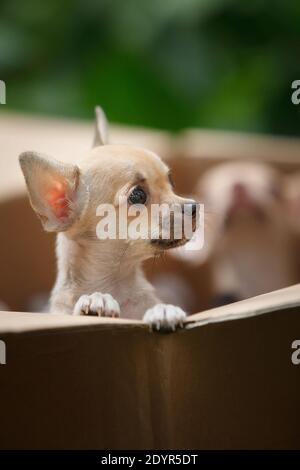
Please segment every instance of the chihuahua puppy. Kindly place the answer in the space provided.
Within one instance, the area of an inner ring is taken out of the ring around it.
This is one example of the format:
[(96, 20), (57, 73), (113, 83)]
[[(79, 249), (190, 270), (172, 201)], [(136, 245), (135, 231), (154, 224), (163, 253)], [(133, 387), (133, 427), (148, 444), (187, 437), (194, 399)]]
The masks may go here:
[(229, 303), (251, 297), (287, 286), (296, 281), (292, 243), (282, 200), (282, 189), (280, 177), (276, 170), (264, 164), (241, 162), (231, 162), (216, 166), (206, 172), (199, 182), (197, 188), (196, 193), (204, 203), (210, 224), (206, 223), (207, 229), (203, 251), (189, 253), (185, 248), (180, 249), (180, 256), (200, 264), (207, 260), (211, 262), (213, 284), (216, 297), (213, 304), (218, 305)]
[[(58, 232), (57, 239), (57, 259), (58, 275), (50, 298), (50, 312), (56, 314), (93, 315), (117, 317), (121, 314), (123, 318), (142, 319), (156, 329), (165, 328), (174, 330), (177, 326), (181, 326), (186, 314), (181, 308), (171, 305), (162, 304), (156, 296), (153, 288), (143, 275), (142, 263), (145, 259), (185, 243), (187, 239), (183, 235), (180, 239), (174, 238), (174, 231), (180, 220), (174, 216), (171, 223), (172, 229), (169, 235), (165, 237), (167, 222), (162, 216), (156, 226), (147, 231), (148, 237), (121, 237), (119, 232), (116, 237), (106, 238), (98, 237), (99, 208), (108, 205), (116, 210), (118, 222), (123, 205), (138, 207), (144, 215), (153, 204), (176, 205), (185, 208), (185, 214), (192, 222), (193, 231), (196, 229), (197, 204), (192, 200), (181, 198), (174, 193), (169, 170), (159, 157), (148, 150), (127, 145), (108, 145), (107, 121), (102, 109), (98, 107), (96, 111), (96, 130), (93, 148), (87, 153), (79, 164), (66, 164), (34, 152), (26, 152), (20, 155), (20, 163), (26, 182), (31, 204), (41, 221), (45, 230)], [(128, 221), (134, 221), (134, 216), (128, 215)]]

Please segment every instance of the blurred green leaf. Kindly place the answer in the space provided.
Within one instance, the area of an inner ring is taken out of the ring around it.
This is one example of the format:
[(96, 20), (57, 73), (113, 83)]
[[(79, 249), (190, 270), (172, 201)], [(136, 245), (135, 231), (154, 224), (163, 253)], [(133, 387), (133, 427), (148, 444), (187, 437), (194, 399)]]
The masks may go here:
[(17, 0), (2, 0), (0, 22), (0, 78), (6, 81), (8, 101), (6, 108), (39, 113), (79, 117), (91, 117), (96, 102), (104, 106), (110, 119), (121, 123), (177, 130), (190, 126), (195, 126), (300, 135), (299, 108), (291, 103), (291, 81), (300, 78), (299, 56), (300, 48), (300, 2), (295, 0), (266, 2), (262, 0), (253, 0), (249, 3), (236, 0), (68, 0), (62, 2), (58, 0), (28, 0), (22, 3)]

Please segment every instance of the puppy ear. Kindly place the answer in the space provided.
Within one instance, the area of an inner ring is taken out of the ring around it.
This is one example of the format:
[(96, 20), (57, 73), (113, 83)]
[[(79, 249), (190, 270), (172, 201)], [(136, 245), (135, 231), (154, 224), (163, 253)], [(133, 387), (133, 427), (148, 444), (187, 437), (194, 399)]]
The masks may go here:
[(93, 144), (93, 148), (99, 146), (108, 144), (108, 124), (106, 116), (104, 112), (100, 106), (95, 107), (95, 115), (96, 119), (95, 126), (95, 134)]
[(87, 192), (81, 180), (79, 167), (59, 162), (44, 155), (32, 152), (25, 152), (20, 155), (19, 159), (21, 168), (25, 178), (31, 204), (33, 208), (41, 220), (43, 226), (46, 231), (65, 231), (79, 218), (85, 206), (87, 198)]

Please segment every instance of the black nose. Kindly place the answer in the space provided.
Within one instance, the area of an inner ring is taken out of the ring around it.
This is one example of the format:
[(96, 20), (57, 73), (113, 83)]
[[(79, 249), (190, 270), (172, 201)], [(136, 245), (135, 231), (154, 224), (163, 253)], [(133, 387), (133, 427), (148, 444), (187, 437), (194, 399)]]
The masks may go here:
[(198, 210), (198, 204), (196, 203), (192, 203), (188, 204), (185, 204), (182, 210), (188, 215), (193, 217), (194, 218), (195, 218)]
[(192, 217), (195, 217), (197, 213), (198, 208), (198, 204), (197, 203), (193, 203), (192, 206)]

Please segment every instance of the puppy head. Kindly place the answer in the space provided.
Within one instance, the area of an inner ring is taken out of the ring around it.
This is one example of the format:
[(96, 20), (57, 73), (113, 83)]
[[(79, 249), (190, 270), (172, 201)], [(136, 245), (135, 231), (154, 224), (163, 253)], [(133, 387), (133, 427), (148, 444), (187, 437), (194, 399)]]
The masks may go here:
[(213, 217), (217, 217), (222, 224), (225, 230), (244, 221), (248, 221), (260, 223), (267, 222), (273, 217), (274, 211), (278, 209), (281, 198), (281, 185), (279, 176), (275, 170), (264, 164), (240, 162), (238, 163), (233, 162), (220, 165), (208, 171), (200, 181), (198, 189), (202, 194), (207, 210), (211, 212)]
[[(127, 145), (108, 145), (107, 140), (107, 130), (106, 119), (103, 111), (97, 108), (96, 113), (96, 133), (93, 147), (84, 157), (78, 166), (65, 164), (33, 152), (25, 152), (20, 157), (20, 163), (26, 182), (32, 207), (40, 218), (45, 229), (49, 231), (66, 231), (70, 237), (92, 240), (107, 238), (114, 240), (114, 244), (129, 246), (131, 251), (142, 258), (148, 257), (155, 253), (185, 243), (188, 237), (177, 229), (188, 219), (194, 231), (196, 227), (197, 204), (193, 200), (181, 198), (175, 194), (171, 176), (168, 168), (157, 155), (147, 150)], [(158, 217), (153, 216), (153, 208), (160, 211)]]
[(176, 250), (172, 255), (191, 263), (200, 265), (207, 261), (217, 250), (223, 249), (224, 244), (235, 243), (238, 237), (244, 237), (245, 231), (253, 233), (258, 228), (271, 227), (277, 230), (278, 224), (282, 222), (281, 187), (281, 181), (276, 171), (268, 166), (256, 163), (233, 162), (218, 165), (207, 171), (200, 180), (196, 188), (196, 196), (204, 203), (205, 219), (205, 226), (204, 243), (201, 250), (191, 251), (183, 249)]

